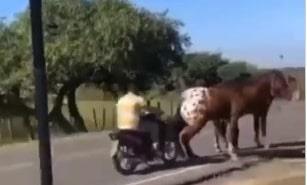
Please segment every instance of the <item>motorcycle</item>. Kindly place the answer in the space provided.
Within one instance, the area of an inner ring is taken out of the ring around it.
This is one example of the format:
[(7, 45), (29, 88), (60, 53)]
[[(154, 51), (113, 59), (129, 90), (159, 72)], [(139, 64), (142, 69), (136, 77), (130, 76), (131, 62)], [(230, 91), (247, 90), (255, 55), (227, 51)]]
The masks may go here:
[[(124, 175), (129, 175), (134, 173), (138, 165), (142, 163), (148, 163), (153, 162), (158, 159), (158, 160), (162, 160), (165, 165), (169, 165), (173, 164), (176, 160), (177, 156), (176, 146), (176, 142), (172, 140), (172, 137), (167, 137), (172, 134), (166, 133), (167, 131), (165, 124), (155, 115), (153, 113), (141, 116), (140, 122), (141, 128), (143, 125), (143, 131), (145, 130), (148, 132), (141, 132), (129, 130), (130, 131), (118, 131), (110, 133), (109, 136), (113, 143), (111, 151), (111, 156), (113, 164), (116, 170), (120, 173)], [(152, 126), (154, 125), (158, 127), (156, 135), (157, 137), (153, 139), (151, 132), (155, 129), (149, 128), (148, 130), (148, 125)]]

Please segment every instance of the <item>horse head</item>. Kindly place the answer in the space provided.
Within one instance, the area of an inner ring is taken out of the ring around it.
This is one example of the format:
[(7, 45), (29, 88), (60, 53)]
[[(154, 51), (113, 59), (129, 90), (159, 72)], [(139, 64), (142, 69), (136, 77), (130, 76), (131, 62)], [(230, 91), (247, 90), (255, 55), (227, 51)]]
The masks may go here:
[(273, 97), (282, 98), (289, 100), (293, 99), (292, 98), (292, 92), (289, 86), (288, 80), (282, 72), (278, 70), (272, 70), (270, 74), (270, 86), (271, 94)]

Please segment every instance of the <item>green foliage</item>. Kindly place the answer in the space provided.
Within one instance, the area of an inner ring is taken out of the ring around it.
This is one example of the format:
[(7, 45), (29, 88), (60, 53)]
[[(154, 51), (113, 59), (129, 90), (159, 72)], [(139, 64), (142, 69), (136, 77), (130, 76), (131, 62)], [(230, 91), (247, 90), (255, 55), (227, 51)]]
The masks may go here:
[(217, 53), (218, 54), (214, 54), (203, 52), (205, 53), (194, 53), (186, 55), (184, 60), (187, 66), (187, 77), (189, 82), (192, 83), (202, 80), (204, 84), (209, 86), (217, 83), (221, 80), (218, 75), (217, 73), (217, 69), (221, 66), (222, 66), (228, 63), (227, 59), (222, 58), (221, 54)]
[[(184, 25), (179, 21), (168, 18), (166, 13), (152, 13), (146, 10), (135, 7), (128, 1), (120, 0), (67, 0), (63, 1), (57, 0), (43, 0), (43, 22), (45, 45), (45, 56), (47, 64), (48, 86), (50, 91), (57, 92), (59, 85), (70, 81), (90, 82), (93, 75), (102, 76), (109, 74), (108, 79), (100, 77), (100, 81), (109, 84), (117, 83), (120, 89), (125, 89), (128, 83), (133, 83), (143, 90), (148, 90), (154, 84), (162, 84), (171, 74), (169, 69), (176, 66), (181, 65), (185, 47), (189, 45), (189, 37), (179, 33), (179, 28)], [(32, 64), (29, 10), (26, 10), (17, 17), (15, 22), (7, 25), (1, 22), (0, 29), (0, 38), (1, 42), (0, 55), (0, 88), (8, 90), (12, 87), (32, 87), (33, 80), (31, 76), (32, 70), (29, 64)]]
[(224, 80), (230, 80), (246, 76), (250, 75), (248, 74), (253, 74), (258, 71), (257, 70), (256, 66), (246, 63), (248, 62), (241, 61), (237, 61), (239, 62), (232, 62), (219, 68), (218, 68), (217, 72), (220, 78), (221, 78)]
[(189, 44), (189, 37), (179, 34), (178, 28), (183, 25), (176, 20), (169, 19), (165, 14), (155, 14), (143, 9), (138, 9), (132, 5), (128, 1), (116, 0), (97, 0), (93, 1), (77, 0), (59, 1), (49, 0), (45, 0), (44, 15), (46, 34), (46, 56), (48, 63), (48, 70), (51, 81), (59, 83), (71, 79), (80, 77), (80, 74), (85, 74), (93, 68), (98, 68), (102, 66), (107, 69), (113, 76), (113, 80), (121, 86), (125, 86), (130, 82), (134, 83), (142, 89), (148, 89), (152, 83), (159, 81), (168, 75), (168, 69), (175, 65), (180, 64), (182, 55), (184, 54), (184, 47)]
[(1, 93), (6, 93), (10, 91), (14, 88), (23, 89), (23, 93), (27, 92), (31, 89), (32, 79), (30, 75), (32, 69), (29, 66), (27, 62), (31, 59), (30, 52), (31, 51), (27, 51), (27, 47), (29, 49), (23, 30), (20, 29), (19, 25), (15, 24), (9, 25), (2, 23), (0, 23), (0, 79), (1, 79), (0, 83), (0, 87)]

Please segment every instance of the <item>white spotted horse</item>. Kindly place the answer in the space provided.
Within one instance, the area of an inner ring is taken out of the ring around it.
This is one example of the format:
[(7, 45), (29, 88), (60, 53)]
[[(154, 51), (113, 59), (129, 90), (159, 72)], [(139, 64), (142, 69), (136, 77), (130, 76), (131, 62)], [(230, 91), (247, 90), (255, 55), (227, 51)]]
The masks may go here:
[[(238, 120), (242, 115), (251, 114), (254, 116), (254, 122), (255, 142), (260, 146), (259, 137), (259, 124), (261, 124), (262, 137), (266, 138), (266, 120), (269, 108), (274, 98), (278, 97), (282, 98), (291, 99), (292, 94), (285, 76), (279, 70), (272, 70), (264, 73), (259, 74), (244, 80), (238, 80), (226, 81), (210, 87), (195, 87), (185, 90), (182, 94), (182, 101), (180, 109), (180, 115), (186, 123), (186, 126), (180, 131), (179, 138), (186, 157), (188, 158), (197, 157), (194, 153), (190, 146), (190, 140), (206, 125), (208, 121), (227, 120), (224, 124), (229, 124), (229, 131), (227, 131), (227, 141), (228, 153), (232, 160), (237, 160), (236, 150), (238, 146), (238, 139), (239, 133), (238, 124)], [(224, 136), (226, 133), (225, 129)]]

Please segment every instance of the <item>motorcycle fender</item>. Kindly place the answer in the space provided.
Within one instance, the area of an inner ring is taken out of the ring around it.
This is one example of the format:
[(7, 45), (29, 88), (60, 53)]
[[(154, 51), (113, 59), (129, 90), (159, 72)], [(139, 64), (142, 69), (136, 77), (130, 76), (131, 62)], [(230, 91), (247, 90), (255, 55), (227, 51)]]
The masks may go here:
[(114, 157), (116, 154), (118, 149), (119, 141), (117, 140), (118, 141), (113, 141), (111, 150), (110, 155), (112, 157)]

